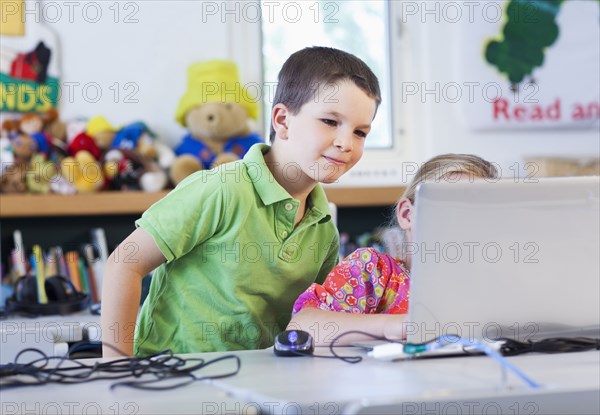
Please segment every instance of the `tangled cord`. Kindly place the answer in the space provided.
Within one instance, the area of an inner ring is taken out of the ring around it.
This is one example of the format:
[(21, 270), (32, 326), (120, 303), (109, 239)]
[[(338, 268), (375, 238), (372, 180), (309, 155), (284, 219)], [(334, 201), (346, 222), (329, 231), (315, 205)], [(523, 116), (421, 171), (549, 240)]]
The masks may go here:
[[(133, 377), (139, 380), (123, 381), (113, 383), (109, 388), (126, 387), (147, 390), (169, 390), (178, 388), (197, 381), (226, 378), (236, 375), (240, 371), (241, 361), (237, 355), (227, 355), (209, 360), (198, 358), (182, 358), (176, 355), (170, 350), (166, 350), (144, 357), (126, 357), (106, 362), (96, 362), (92, 365), (88, 365), (79, 360), (71, 359), (67, 357), (75, 349), (89, 342), (79, 342), (70, 347), (66, 355), (61, 357), (48, 356), (40, 350), (35, 348), (23, 349), (16, 357), (14, 363), (0, 365), (0, 386), (5, 389), (29, 386), (39, 386), (51, 383), (66, 384), (84, 383), (101, 380), (115, 380)], [(235, 363), (234, 370), (215, 375), (206, 376), (198, 375), (194, 373), (216, 363), (233, 359)], [(40, 357), (25, 363), (18, 363), (21, 356), (28, 352), (37, 353)], [(140, 379), (144, 376), (154, 377), (150, 379)], [(21, 379), (9, 379), (18, 375)], [(25, 380), (21, 377), (28, 377), (34, 379)], [(58, 359), (56, 365), (49, 364)], [(70, 364), (65, 367), (64, 362)], [(170, 381), (174, 383), (166, 385)]]
[[(111, 345), (107, 345), (125, 356), (108, 362), (95, 362), (92, 366), (68, 357), (73, 351), (83, 346), (90, 346), (88, 341), (73, 344), (66, 355), (61, 357), (49, 356), (39, 349), (29, 348), (22, 350), (16, 357), (14, 363), (0, 365), (0, 388), (5, 389), (29, 386), (39, 386), (51, 383), (66, 384), (85, 383), (100, 380), (116, 380), (133, 377), (137, 380), (120, 381), (112, 384), (109, 388), (128, 387), (137, 389), (158, 391), (175, 389), (197, 381), (212, 379), (219, 379), (235, 376), (241, 370), (241, 362), (238, 356), (231, 354), (208, 360), (200, 358), (184, 358), (177, 356), (169, 349), (144, 357), (128, 357)], [(577, 337), (573, 338), (551, 338), (535, 341), (521, 342), (507, 338), (495, 339), (504, 342), (497, 354), (480, 345), (482, 351), (494, 358), (505, 367), (509, 367), (501, 356), (512, 356), (531, 352), (546, 353), (559, 353), (583, 351), (595, 349), (600, 351), (600, 339), (596, 338)], [(358, 331), (349, 331), (340, 334), (329, 343), (330, 356), (306, 354), (298, 352), (298, 354), (313, 357), (338, 359), (350, 363), (358, 363), (363, 360), (363, 356), (344, 356), (336, 354), (335, 345), (340, 338), (350, 334), (361, 334), (374, 339), (382, 340), (381, 337)], [(214, 375), (198, 375), (194, 373), (217, 363), (233, 359), (235, 366), (234, 370)], [(442, 336), (427, 342), (409, 345), (414, 348), (433, 348), (434, 343), (445, 338), (447, 342), (463, 341), (457, 336)], [(29, 352), (41, 356), (26, 363), (19, 362), (22, 355)], [(535, 387), (534, 383), (522, 374), (522, 378)], [(54, 361), (58, 361), (54, 366), (50, 363)], [(474, 345), (468, 342), (464, 345)]]

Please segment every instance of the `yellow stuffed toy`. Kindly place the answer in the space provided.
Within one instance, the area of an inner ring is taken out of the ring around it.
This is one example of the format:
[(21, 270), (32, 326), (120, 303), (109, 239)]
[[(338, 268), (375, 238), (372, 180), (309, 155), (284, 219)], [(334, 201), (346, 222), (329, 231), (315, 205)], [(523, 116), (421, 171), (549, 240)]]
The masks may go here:
[(175, 149), (177, 157), (170, 170), (171, 179), (175, 185), (195, 171), (211, 168), (224, 163), (239, 159), (248, 151), (251, 146), (265, 141), (256, 133), (251, 131), (248, 119), (258, 119), (258, 105), (246, 88), (240, 82), (236, 63), (224, 60), (213, 60), (191, 65), (188, 71), (187, 91), (181, 99), (176, 112), (176, 120), (182, 125), (187, 128), (189, 132)]

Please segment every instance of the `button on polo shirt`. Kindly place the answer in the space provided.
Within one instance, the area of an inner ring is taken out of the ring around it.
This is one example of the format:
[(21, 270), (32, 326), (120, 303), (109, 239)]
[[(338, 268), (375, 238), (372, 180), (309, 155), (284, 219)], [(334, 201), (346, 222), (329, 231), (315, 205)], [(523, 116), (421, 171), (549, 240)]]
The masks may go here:
[(286, 238), (294, 231), (297, 211), (299, 206), (299, 202), (288, 197), (292, 201), (282, 201), (274, 205), (275, 215), (275, 226), (278, 234), (284, 246), (286, 242)]
[(142, 308), (135, 337), (135, 354), (145, 355), (169, 348), (177, 353), (265, 348), (272, 345), (274, 336), (284, 330), (289, 321), (294, 300), (313, 282), (322, 282), (337, 260), (339, 243), (336, 229), (330, 218), (326, 197), (321, 186), (317, 185), (309, 195), (306, 212), (299, 225), (293, 226), (299, 205), (270, 173), (263, 156), (271, 147), (263, 144), (253, 146), (242, 160), (192, 174), (179, 184), (172, 192), (149, 208), (135, 224), (151, 235), (167, 261), (154, 271), (149, 294)]

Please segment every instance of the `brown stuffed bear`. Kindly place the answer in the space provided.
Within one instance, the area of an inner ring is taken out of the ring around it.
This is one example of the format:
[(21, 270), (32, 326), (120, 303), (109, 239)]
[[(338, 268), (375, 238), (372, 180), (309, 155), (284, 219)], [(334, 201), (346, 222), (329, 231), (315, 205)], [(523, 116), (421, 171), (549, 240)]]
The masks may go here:
[(27, 165), (23, 163), (15, 163), (7, 167), (0, 178), (0, 193), (22, 193), (26, 192), (27, 188), (26, 181)]
[(260, 136), (251, 130), (248, 123), (250, 118), (256, 119), (258, 114), (258, 105), (249, 95), (248, 91), (240, 84), (237, 68), (234, 62), (216, 60), (193, 64), (188, 71), (188, 88), (181, 100), (176, 115), (176, 120), (190, 131), (175, 149), (175, 153), (178, 157), (170, 168), (170, 178), (175, 185), (195, 171), (212, 168), (224, 163), (240, 159), (253, 144), (265, 142)]

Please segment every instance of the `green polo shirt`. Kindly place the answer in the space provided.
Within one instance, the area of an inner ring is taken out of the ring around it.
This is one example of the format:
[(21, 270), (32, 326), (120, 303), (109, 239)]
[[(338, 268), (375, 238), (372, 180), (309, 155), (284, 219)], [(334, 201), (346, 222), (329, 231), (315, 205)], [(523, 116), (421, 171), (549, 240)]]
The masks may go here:
[(154, 271), (148, 297), (143, 304), (136, 328), (134, 352), (138, 355), (145, 355), (169, 348), (178, 353), (218, 351), (263, 348), (272, 345), (275, 335), (287, 327), (295, 299), (313, 282), (321, 282), (337, 262), (339, 242), (337, 230), (332, 222), (325, 193), (319, 184), (310, 193), (304, 217), (295, 228), (294, 223), (299, 205), (275, 179), (267, 167), (263, 155), (271, 148), (264, 144), (253, 145), (243, 160), (196, 173), (188, 177), (166, 196), (148, 209), (135, 223), (151, 235), (168, 261)]

